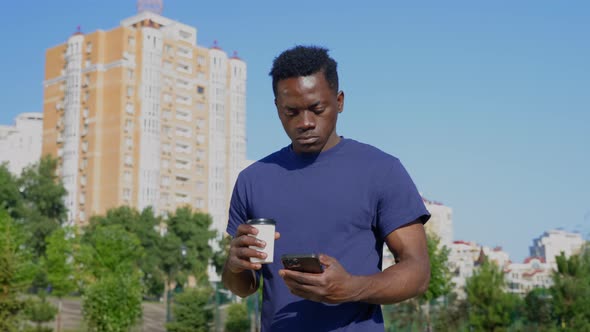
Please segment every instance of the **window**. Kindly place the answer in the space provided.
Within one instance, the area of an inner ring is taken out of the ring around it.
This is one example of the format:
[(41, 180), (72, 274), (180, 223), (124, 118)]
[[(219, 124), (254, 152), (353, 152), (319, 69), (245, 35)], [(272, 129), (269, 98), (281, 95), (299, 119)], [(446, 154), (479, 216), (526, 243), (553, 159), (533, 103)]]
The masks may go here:
[(205, 157), (205, 150), (201, 149), (197, 149), (196, 152), (196, 160), (199, 161), (204, 159)]
[(125, 122), (125, 130), (128, 131), (132, 131), (133, 129), (133, 121), (131, 119), (127, 119)]
[(205, 57), (201, 55), (200, 54), (197, 58), (197, 63), (200, 65), (204, 65), (205, 63)]
[(89, 99), (89, 93), (87, 90), (84, 94), (84, 100), (86, 103)]
[(87, 152), (88, 150), (88, 141), (83, 141), (82, 144), (82, 150), (83, 152)]
[(84, 203), (85, 205), (85, 194), (83, 193), (81, 193), (79, 199), (79, 203), (83, 205)]
[(84, 108), (83, 111), (83, 117), (86, 118), (89, 116), (89, 110), (88, 108)]
[(86, 86), (90, 85), (90, 74), (86, 74), (85, 76), (85, 80), (84, 85)]
[(133, 147), (133, 141), (131, 137), (126, 137), (125, 139), (125, 143), (126, 147), (131, 148)]
[(133, 80), (134, 78), (134, 71), (132, 69), (128, 69), (127, 74), (129, 80)]
[(197, 74), (197, 79), (200, 80), (205, 80), (205, 73), (201, 71), (200, 70)]
[(205, 120), (201, 118), (198, 118), (196, 121), (196, 128), (199, 129), (204, 129), (205, 127)]
[(135, 42), (135, 38), (131, 36), (129, 36), (128, 39), (128, 46), (132, 48), (134, 48), (136, 44)]
[(123, 177), (124, 181), (128, 183), (132, 182), (132, 175), (130, 171), (129, 170), (125, 170), (124, 173)]
[(191, 116), (190, 111), (187, 110), (177, 109), (176, 114), (176, 119), (186, 121), (191, 121)]
[(203, 209), (205, 204), (204, 205), (204, 200), (201, 198), (197, 198), (195, 202), (195, 204), (196, 208)]
[(200, 94), (204, 94), (205, 88), (202, 86), (198, 86), (197, 89), (197, 93)]
[(127, 89), (127, 95), (128, 97), (132, 97), (134, 93), (134, 90), (132, 86), (128, 86)]
[(164, 143), (162, 146), (162, 150), (165, 152), (170, 152), (171, 148), (170, 144), (168, 143)]
[(86, 48), (86, 52), (89, 53), (92, 51), (92, 44), (91, 42), (87, 42)]
[(90, 59), (86, 59), (85, 63), (85, 67), (90, 67), (91, 65), (91, 61)]
[(163, 99), (165, 103), (171, 103), (172, 101), (172, 97), (171, 95), (166, 93), (165, 95), (164, 93)]
[(162, 159), (162, 168), (169, 168), (169, 160), (167, 159)]
[(80, 221), (84, 221), (85, 219), (85, 213), (84, 211), (80, 211), (79, 213), (79, 217)]
[(200, 165), (197, 165), (196, 168), (196, 174), (200, 176), (204, 174), (204, 166)]
[(126, 166), (132, 166), (133, 164), (133, 159), (131, 155), (130, 154), (126, 154), (124, 160)]
[(172, 53), (173, 55), (173, 49), (171, 45), (166, 44), (165, 46), (164, 44), (164, 48), (166, 53), (171, 55)]
[(168, 176), (163, 176), (162, 179), (162, 185), (165, 186), (169, 186), (170, 184), (170, 177)]
[(205, 136), (200, 134), (196, 137), (197, 144), (204, 144), (205, 142)]
[(132, 103), (127, 103), (126, 106), (126, 113), (129, 114), (133, 114), (134, 112), (134, 108)]
[(130, 200), (131, 198), (131, 189), (127, 188), (123, 189), (123, 199), (126, 200)]
[(198, 102), (196, 106), (197, 110), (200, 111), (204, 111), (205, 109), (205, 104), (201, 102)]
[(83, 187), (84, 186), (87, 184), (87, 180), (86, 175), (83, 175), (80, 179), (80, 183)]
[(197, 181), (196, 186), (196, 188), (197, 192), (201, 193), (204, 192), (205, 188), (205, 185), (203, 181)]

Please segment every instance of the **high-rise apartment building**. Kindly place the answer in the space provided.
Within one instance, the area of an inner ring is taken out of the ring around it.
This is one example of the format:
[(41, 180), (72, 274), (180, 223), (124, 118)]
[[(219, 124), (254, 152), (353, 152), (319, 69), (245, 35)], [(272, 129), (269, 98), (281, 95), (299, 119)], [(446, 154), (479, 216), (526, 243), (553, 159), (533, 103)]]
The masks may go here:
[(530, 255), (533, 257), (542, 257), (549, 265), (555, 265), (555, 257), (560, 255), (563, 252), (566, 257), (579, 253), (585, 243), (585, 241), (580, 234), (568, 232), (563, 230), (555, 229), (543, 233), (541, 236), (533, 240), (533, 244), (530, 248)]
[(7, 163), (9, 171), (14, 174), (20, 174), (25, 167), (39, 161), (41, 154), (42, 131), (43, 121), (43, 115), (40, 113), (22, 113), (16, 117), (14, 126), (0, 126), (0, 163)]
[(430, 200), (423, 197), (424, 204), (431, 215), (431, 217), (425, 225), (425, 229), (427, 233), (431, 233), (439, 237), (441, 246), (442, 245), (450, 248), (453, 242), (453, 222), (452, 217), (453, 213), (451, 208), (439, 202)]
[(103, 213), (110, 208), (127, 205), (142, 209), (151, 206), (159, 214), (186, 204), (212, 214), (216, 230), (224, 231), (227, 220), (227, 205), (234, 182), (245, 161), (246, 63), (234, 55), (230, 57), (217, 46), (210, 48), (197, 45), (197, 28), (166, 18), (140, 6), (140, 13), (122, 21), (120, 26), (108, 31), (99, 30), (88, 34), (76, 33), (63, 44), (47, 49), (44, 88), (43, 153), (59, 157), (59, 171), (68, 193), (66, 203), (69, 210), (68, 220), (83, 225), (90, 216)]

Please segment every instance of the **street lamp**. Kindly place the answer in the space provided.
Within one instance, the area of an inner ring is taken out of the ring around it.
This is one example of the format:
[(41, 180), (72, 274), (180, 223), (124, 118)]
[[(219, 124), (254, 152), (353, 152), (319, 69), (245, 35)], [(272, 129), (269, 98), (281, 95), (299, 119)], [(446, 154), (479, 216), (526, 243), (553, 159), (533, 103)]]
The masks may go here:
[[(171, 286), (170, 288), (172, 278), (170, 274), (168, 277), (168, 287), (167, 296), (166, 317), (166, 321), (169, 322), (172, 320), (171, 307), (171, 302), (173, 294), (172, 291)], [(181, 259), (182, 258), (179, 270), (183, 267), (182, 264), (184, 264), (184, 260), (187, 254), (187, 248), (183, 243), (180, 248)]]

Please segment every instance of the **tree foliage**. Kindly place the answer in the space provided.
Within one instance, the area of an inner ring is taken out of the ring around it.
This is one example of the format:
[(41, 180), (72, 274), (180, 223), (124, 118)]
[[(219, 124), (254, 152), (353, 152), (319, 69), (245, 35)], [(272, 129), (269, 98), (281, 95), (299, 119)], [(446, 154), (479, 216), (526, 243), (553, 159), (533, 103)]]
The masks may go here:
[(112, 274), (102, 277), (94, 283), (86, 287), (83, 296), (83, 314), (88, 326), (89, 331), (104, 332), (115, 332), (126, 331), (135, 325), (142, 315), (142, 292), (138, 272), (133, 272), (129, 274)]
[(48, 156), (43, 158), (38, 163), (24, 169), (17, 182), (23, 201), (23, 208), (21, 214), (26, 233), (28, 234), (27, 245), (31, 247), (35, 259), (38, 260), (45, 255), (46, 245), (46, 238), (65, 221), (67, 210), (64, 203), (64, 199), (66, 191), (56, 174), (57, 160)]
[(29, 321), (33, 322), (35, 324), (35, 328), (31, 331), (40, 332), (50, 332), (54, 330), (47, 327), (42, 326), (43, 323), (51, 322), (54, 318), (58, 310), (50, 303), (47, 300), (45, 292), (42, 291), (38, 293), (38, 298), (29, 302), (25, 310), (26, 315)]
[(422, 295), (422, 299), (427, 302), (433, 300), (450, 293), (452, 289), (451, 278), (452, 277), (449, 269), (448, 262), (449, 249), (445, 246), (440, 246), (440, 240), (435, 234), (429, 234), (427, 238), (427, 245), (430, 262), (430, 282), (427, 291)]
[(19, 294), (29, 286), (37, 267), (32, 263), (30, 252), (23, 246), (25, 242), (25, 238), (18, 224), (14, 222), (6, 210), (0, 207), (0, 331), (12, 332), (17, 330), (20, 324), (21, 314), (26, 304), (23, 300), (19, 298)]
[(182, 293), (178, 294), (175, 298), (174, 311), (174, 321), (165, 325), (168, 332), (208, 332), (214, 317), (213, 308), (210, 303), (210, 299), (213, 294), (213, 290), (209, 287), (198, 287), (196, 288), (187, 289)]
[(227, 308), (227, 319), (225, 325), (225, 332), (246, 332), (250, 331), (250, 321), (245, 303), (232, 303)]
[(159, 297), (162, 293), (164, 289), (164, 275), (159, 268), (161, 259), (160, 246), (162, 245), (160, 236), (157, 230), (161, 222), (161, 218), (155, 216), (153, 210), (149, 207), (140, 212), (128, 206), (123, 206), (108, 210), (105, 216), (95, 216), (90, 219), (90, 222), (84, 231), (88, 234), (92, 234), (97, 227), (111, 226), (118, 225), (128, 232), (135, 235), (139, 240), (142, 248), (145, 254), (139, 258), (137, 263), (142, 273), (142, 282), (145, 286), (144, 290), (147, 297)]
[(585, 331), (590, 330), (590, 296), (590, 251), (587, 247), (581, 254), (566, 258), (563, 253), (556, 257), (557, 269), (553, 279), (555, 284), (551, 288), (552, 302), (554, 313), (558, 324), (568, 331)]
[(83, 314), (91, 331), (125, 331), (135, 324), (142, 314), (141, 304), (143, 291), (141, 286), (139, 269), (137, 263), (144, 254), (139, 239), (135, 235), (128, 232), (120, 225), (98, 226), (93, 232), (85, 234), (79, 258), (84, 267), (86, 278), (83, 296)]
[(512, 315), (518, 310), (520, 300), (517, 295), (505, 292), (505, 281), (503, 271), (494, 263), (484, 258), (482, 265), (477, 269), (472, 277), (467, 280), (466, 287), (469, 315), (468, 317), (469, 323), (476, 331), (494, 331), (505, 328), (511, 325), (513, 319)]

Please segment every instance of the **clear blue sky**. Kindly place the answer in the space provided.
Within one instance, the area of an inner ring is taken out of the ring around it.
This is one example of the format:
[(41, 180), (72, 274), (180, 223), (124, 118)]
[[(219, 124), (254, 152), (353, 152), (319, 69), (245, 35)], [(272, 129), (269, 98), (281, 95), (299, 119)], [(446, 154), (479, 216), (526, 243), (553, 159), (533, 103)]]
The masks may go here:
[[(554, 227), (590, 233), (590, 3), (586, 1), (434, 1), (430, 2), (402, 1), (239, 1), (167, 0), (163, 15), (197, 27), (199, 44), (210, 47), (215, 39), (230, 55), (235, 49), (248, 65), (247, 119), (248, 159), (257, 159), (289, 143), (275, 114), (268, 72), (273, 58), (283, 50), (297, 44), (318, 44), (328, 47), (339, 64), (341, 86), (346, 95), (345, 110), (339, 121), (339, 134), (372, 144), (400, 158), (425, 196), (454, 208), (454, 239), (473, 240), (488, 246), (501, 245), (516, 262), (525, 258), (533, 238)], [(79, 24), (83, 31), (108, 30), (118, 25), (120, 20), (135, 14), (135, 0), (117, 0), (89, 1), (14, 1), (7, 5), (0, 26), (0, 36), (4, 46), (0, 56), (0, 124), (9, 124), (17, 113), (42, 110), (42, 87), (45, 49), (64, 42)]]

